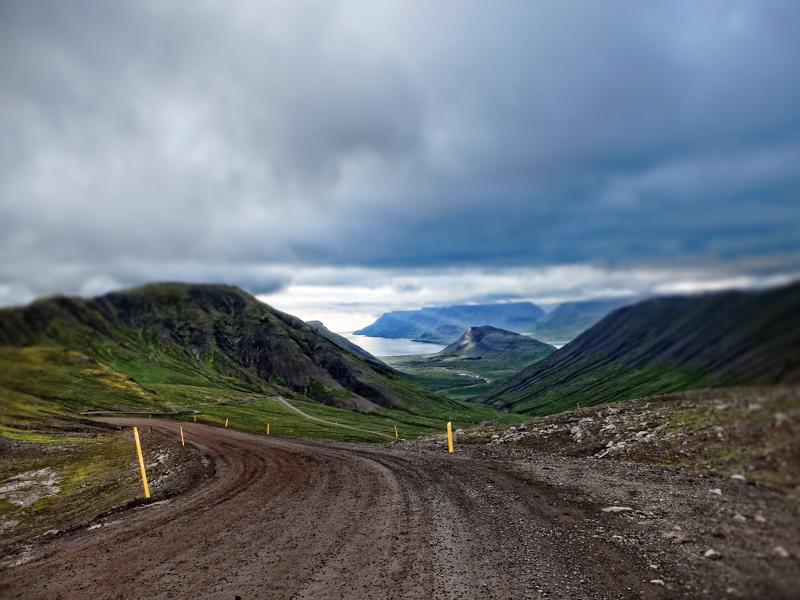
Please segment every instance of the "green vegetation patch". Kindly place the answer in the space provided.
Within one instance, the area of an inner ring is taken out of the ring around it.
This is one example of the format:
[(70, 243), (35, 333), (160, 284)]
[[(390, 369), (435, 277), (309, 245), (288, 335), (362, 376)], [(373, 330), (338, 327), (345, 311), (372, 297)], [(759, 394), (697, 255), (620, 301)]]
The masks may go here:
[(93, 518), (98, 514), (136, 498), (139, 493), (139, 487), (130, 432), (115, 432), (90, 436), (90, 443), (74, 444), (74, 436), (63, 436), (59, 445), (57, 433), (32, 435), (24, 440), (26, 445), (46, 444), (46, 448), (8, 447), (8, 437), (3, 443), (7, 449), (0, 464), (0, 515), (5, 528), (3, 545), (37, 536), (51, 530), (69, 529)]
[(63, 407), (74, 410), (107, 409), (122, 406), (134, 406), (145, 407), (153, 403), (152, 395), (126, 375), (116, 372), (108, 366), (77, 352), (51, 347), (0, 347), (0, 387), (43, 400), (49, 400)]
[(511, 354), (496, 358), (467, 358), (454, 356), (442, 357), (435, 355), (418, 355), (386, 357), (385, 362), (405, 375), (409, 381), (422, 388), (460, 400), (469, 400), (489, 393), (524, 368), (532, 364), (529, 358)]
[(630, 368), (614, 363), (596, 367), (591, 359), (558, 370), (541, 378), (535, 385), (528, 386), (521, 392), (509, 392), (503, 399), (512, 403), (514, 411), (534, 415), (552, 414), (571, 409), (674, 392), (703, 386), (708, 378), (703, 371), (663, 365)]

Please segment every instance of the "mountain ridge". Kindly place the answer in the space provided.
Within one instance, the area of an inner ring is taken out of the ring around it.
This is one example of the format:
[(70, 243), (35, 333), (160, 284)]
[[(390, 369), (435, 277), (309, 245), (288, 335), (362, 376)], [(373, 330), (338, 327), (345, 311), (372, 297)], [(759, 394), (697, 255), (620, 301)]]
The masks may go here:
[(454, 341), (469, 327), (487, 325), (518, 332), (530, 327), (544, 315), (544, 310), (530, 302), (509, 303), (453, 305), (440, 307), (427, 307), (417, 310), (395, 311), (384, 313), (373, 323), (354, 332), (357, 335), (391, 338), (404, 338), (420, 341), (448, 344)]
[(60, 296), (35, 301), (27, 307), (0, 309), (0, 346), (55, 346), (84, 351), (122, 365), (133, 363), (149, 370), (171, 371), (167, 376), (219, 380), (254, 389), (264, 386), (281, 385), (295, 392), (303, 392), (316, 401), (350, 409), (372, 410), (377, 406), (404, 406), (406, 397), (423, 403), (427, 398), (404, 384), (397, 372), (384, 364), (368, 360), (336, 345), (299, 319), (270, 307), (238, 287), (214, 284), (155, 283), (89, 299)]
[(617, 309), (551, 356), (525, 369), (480, 400), (505, 409), (534, 414), (546, 414), (574, 407), (703, 387), (800, 381), (800, 281), (787, 286), (754, 292), (731, 291), (695, 296), (660, 297)]
[(547, 313), (528, 331), (524, 332), (538, 339), (562, 343), (570, 341), (594, 325), (615, 309), (635, 302), (635, 298), (629, 297), (620, 299), (602, 299), (565, 302), (558, 305), (551, 311)]
[(314, 320), (305, 322), (318, 333), (341, 348), (357, 355), (370, 362), (387, 367), (386, 363), (352, 342), (345, 337), (330, 330), (320, 321)]

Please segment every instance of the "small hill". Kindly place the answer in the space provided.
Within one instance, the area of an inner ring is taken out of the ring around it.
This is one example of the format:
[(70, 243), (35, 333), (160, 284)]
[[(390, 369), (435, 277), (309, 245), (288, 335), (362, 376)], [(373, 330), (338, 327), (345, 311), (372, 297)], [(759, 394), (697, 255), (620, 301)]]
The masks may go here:
[(548, 414), (575, 407), (704, 387), (800, 382), (800, 282), (784, 287), (755, 292), (732, 291), (698, 296), (656, 298), (618, 309), (549, 357), (525, 369), (485, 396), (482, 400), (498, 407), (533, 414)]
[(410, 376), (415, 383), (431, 391), (443, 393), (453, 398), (470, 399), (486, 393), (495, 388), (522, 369), (543, 359), (556, 351), (554, 347), (524, 335), (488, 326), (469, 328), (454, 342), (438, 353), (427, 355), (389, 357), (385, 358), (391, 366)]
[(528, 333), (535, 338), (554, 343), (565, 343), (575, 338), (598, 322), (613, 310), (634, 302), (632, 298), (620, 299), (594, 300), (562, 303), (541, 318)]
[(343, 336), (331, 331), (320, 321), (307, 321), (306, 323), (316, 332), (343, 349), (359, 356), (368, 361), (384, 367), (388, 366), (384, 362)]
[(517, 332), (528, 330), (543, 316), (544, 312), (541, 308), (530, 302), (471, 305), (460, 305), (441, 307), (429, 307), (411, 311), (395, 311), (384, 314), (372, 324), (355, 332), (355, 334), (374, 337), (395, 338), (404, 338), (421, 341), (448, 344), (454, 341), (469, 327), (487, 325)]
[(531, 363), (550, 354), (555, 351), (554, 347), (539, 341), (528, 336), (490, 326), (483, 326), (479, 327), (471, 327), (457, 340), (438, 353), (439, 357), (488, 358), (510, 357), (525, 355), (527, 361)]

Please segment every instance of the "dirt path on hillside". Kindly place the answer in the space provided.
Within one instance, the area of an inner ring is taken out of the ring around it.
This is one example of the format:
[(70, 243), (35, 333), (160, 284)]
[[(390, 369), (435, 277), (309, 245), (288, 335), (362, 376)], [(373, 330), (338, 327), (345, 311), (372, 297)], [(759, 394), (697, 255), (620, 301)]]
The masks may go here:
[(395, 436), (383, 433), (356, 427), (327, 420), (307, 414), (287, 401), (287, 400), (281, 397), (275, 397), (275, 399), (282, 403), (289, 409), (307, 419), (332, 426), (357, 431), (374, 435), (378, 437), (390, 440), (394, 440)]
[[(604, 598), (722, 597), (725, 593), (702, 594), (703, 574), (675, 572), (665, 560), (654, 571), (651, 565), (658, 548), (641, 548), (619, 543), (610, 534), (631, 535), (638, 525), (585, 498), (574, 499), (568, 490), (513, 472), (501, 462), (488, 458), (415, 450), (402, 444), (392, 447), (361, 444), (339, 444), (271, 438), (198, 424), (183, 424), (187, 439), (214, 460), (215, 476), (211, 481), (170, 500), (107, 516), (91, 527), (58, 538), (37, 550), (31, 562), (0, 571), (0, 595), (4, 598), (202, 598), (339, 599)], [(177, 433), (178, 423), (147, 421), (154, 428)], [(114, 419), (114, 423), (130, 425), (142, 420)], [(656, 577), (670, 582), (666, 587), (650, 581)]]

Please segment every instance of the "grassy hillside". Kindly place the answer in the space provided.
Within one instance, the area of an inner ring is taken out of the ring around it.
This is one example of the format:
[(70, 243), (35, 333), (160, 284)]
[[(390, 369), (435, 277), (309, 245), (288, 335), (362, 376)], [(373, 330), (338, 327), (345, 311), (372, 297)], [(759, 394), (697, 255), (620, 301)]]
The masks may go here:
[(800, 283), (759, 292), (729, 292), (688, 297), (657, 298), (619, 309), (548, 358), (524, 370), (483, 398), (486, 403), (520, 412), (534, 414), (548, 414), (571, 408), (704, 387), (800, 381)]
[(441, 429), (443, 420), (454, 420), (462, 425), (497, 418), (498, 411), (441, 397), (418, 388), (389, 367), (367, 361), (336, 346), (299, 320), (270, 308), (240, 290), (231, 287), (158, 284), (92, 299), (58, 298), (40, 301), (26, 308), (0, 310), (0, 426), (18, 431), (53, 430), (48, 419), (34, 419), (28, 424), (18, 420), (30, 400), (48, 414), (62, 413), (70, 418), (86, 410), (119, 410), (158, 414), (194, 411), (209, 422), (223, 422), (227, 417), (234, 426), (260, 431), (268, 418), (277, 434), (341, 439), (380, 440), (379, 436), (307, 420), (275, 399), (279, 396), (303, 406), (307, 414), (381, 433), (393, 433), (396, 422), (406, 437)]
[(346, 408), (373, 409), (377, 406), (403, 406), (428, 401), (402, 385), (396, 373), (383, 365), (367, 362), (335, 345), (298, 319), (270, 308), (243, 291), (227, 286), (160, 284), (107, 295), (96, 299), (54, 298), (37, 302), (26, 308), (0, 311), (0, 345), (59, 347), (81, 352), (133, 377), (157, 383), (194, 383), (199, 381), (257, 391), (275, 384), (306, 395), (317, 401)]

